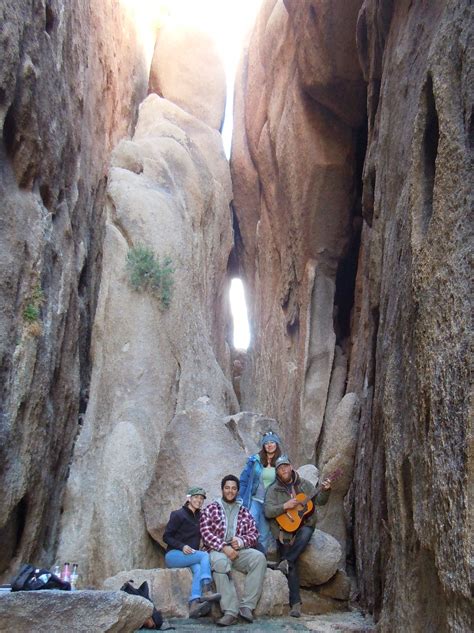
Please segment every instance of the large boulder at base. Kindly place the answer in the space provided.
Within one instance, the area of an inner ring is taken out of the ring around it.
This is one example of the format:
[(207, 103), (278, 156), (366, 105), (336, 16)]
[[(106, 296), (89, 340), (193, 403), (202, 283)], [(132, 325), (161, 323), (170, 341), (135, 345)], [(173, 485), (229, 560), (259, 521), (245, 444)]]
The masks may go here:
[(343, 601), (349, 600), (351, 588), (350, 579), (344, 570), (338, 569), (335, 575), (327, 582), (317, 587), (317, 591), (319, 595)]
[[(149, 534), (163, 546), (162, 536), (171, 511), (177, 509), (184, 503), (187, 489), (192, 485), (203, 486), (207, 492), (206, 504), (221, 495), (220, 483), (223, 476), (230, 473), (239, 476), (249, 454), (258, 450), (257, 441), (263, 429), (267, 431), (267, 418), (260, 417), (263, 421), (259, 427), (259, 415), (248, 413), (244, 413), (229, 417), (221, 415), (209, 399), (204, 396), (196, 400), (192, 406), (178, 413), (169, 424), (159, 452), (155, 459), (155, 469), (143, 500), (146, 526)], [(247, 435), (245, 431), (250, 425), (254, 430)], [(239, 428), (242, 423), (244, 432)]]
[[(133, 579), (134, 585), (138, 587), (142, 582), (147, 581), (150, 589), (150, 595), (156, 607), (162, 611), (164, 617), (188, 617), (188, 601), (191, 587), (192, 575), (190, 569), (136, 569), (129, 571), (125, 571), (105, 580), (103, 584), (104, 588), (111, 590), (120, 588), (124, 582)], [(264, 581), (262, 594), (255, 610), (255, 616), (279, 616), (283, 614), (288, 604), (288, 588), (286, 579), (281, 572), (267, 569)], [(235, 570), (232, 575), (235, 580), (238, 594), (242, 595), (246, 575)]]
[(342, 552), (341, 547), (337, 540), (330, 535), (316, 528), (308, 545), (301, 555), (299, 560), (300, 570), (300, 582), (302, 586), (309, 587), (320, 585), (326, 582), (336, 573)]
[(68, 592), (56, 590), (46, 591), (14, 592), (0, 596), (0, 631), (15, 633), (43, 633), (47, 631), (67, 631), (71, 633), (129, 633), (139, 628), (151, 616), (153, 609), (152, 604), (144, 598), (129, 595), (120, 591), (84, 591)]
[(186, 111), (215, 129), (220, 129), (223, 121), (226, 99), (226, 80), (223, 62), (220, 58), (215, 42), (210, 35), (188, 24), (183, 23), (175, 18), (170, 18), (161, 28), (155, 47), (150, 76), (149, 90), (158, 94), (178, 105)]

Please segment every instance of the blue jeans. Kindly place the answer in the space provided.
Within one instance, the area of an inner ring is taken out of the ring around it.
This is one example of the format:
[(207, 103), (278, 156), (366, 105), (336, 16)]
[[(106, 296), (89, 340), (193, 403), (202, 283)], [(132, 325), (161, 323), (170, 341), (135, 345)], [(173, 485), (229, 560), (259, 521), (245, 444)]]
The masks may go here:
[(269, 544), (269, 540), (271, 535), (268, 521), (265, 517), (264, 512), (264, 504), (252, 499), (251, 503), (250, 512), (254, 519), (257, 525), (260, 534), (258, 541), (262, 548), (264, 553), (266, 554)]
[(196, 551), (192, 554), (185, 554), (180, 550), (169, 550), (165, 556), (165, 563), (168, 568), (181, 568), (190, 567), (192, 571), (193, 577), (190, 597), (190, 601), (201, 597), (201, 581), (206, 581), (211, 582), (212, 578), (211, 574), (209, 553), (202, 551)]

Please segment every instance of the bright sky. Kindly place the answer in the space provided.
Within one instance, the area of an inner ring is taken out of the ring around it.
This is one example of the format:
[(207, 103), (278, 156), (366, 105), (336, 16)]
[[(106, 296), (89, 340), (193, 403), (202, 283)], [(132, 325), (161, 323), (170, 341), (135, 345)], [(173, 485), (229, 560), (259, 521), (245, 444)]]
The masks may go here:
[(247, 311), (242, 280), (235, 278), (231, 280), (230, 295), (230, 300), (231, 310), (234, 322), (234, 346), (238, 349), (247, 349), (250, 342), (250, 336)]

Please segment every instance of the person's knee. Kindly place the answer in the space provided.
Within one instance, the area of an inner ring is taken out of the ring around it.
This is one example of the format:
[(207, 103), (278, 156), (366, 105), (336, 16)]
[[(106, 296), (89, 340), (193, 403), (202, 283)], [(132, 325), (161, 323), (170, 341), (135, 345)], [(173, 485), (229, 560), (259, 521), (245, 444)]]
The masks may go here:
[(230, 572), (231, 570), (231, 565), (229, 560), (226, 556), (225, 558), (220, 558), (216, 560), (213, 561), (212, 569), (217, 573), (226, 574)]

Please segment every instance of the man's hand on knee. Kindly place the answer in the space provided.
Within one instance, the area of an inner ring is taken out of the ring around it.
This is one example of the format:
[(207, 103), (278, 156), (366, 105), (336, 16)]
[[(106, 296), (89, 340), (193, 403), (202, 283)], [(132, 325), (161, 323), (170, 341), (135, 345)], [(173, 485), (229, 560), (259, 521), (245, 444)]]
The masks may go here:
[(226, 545), (222, 548), (222, 552), (232, 561), (239, 557), (239, 553), (230, 545)]

